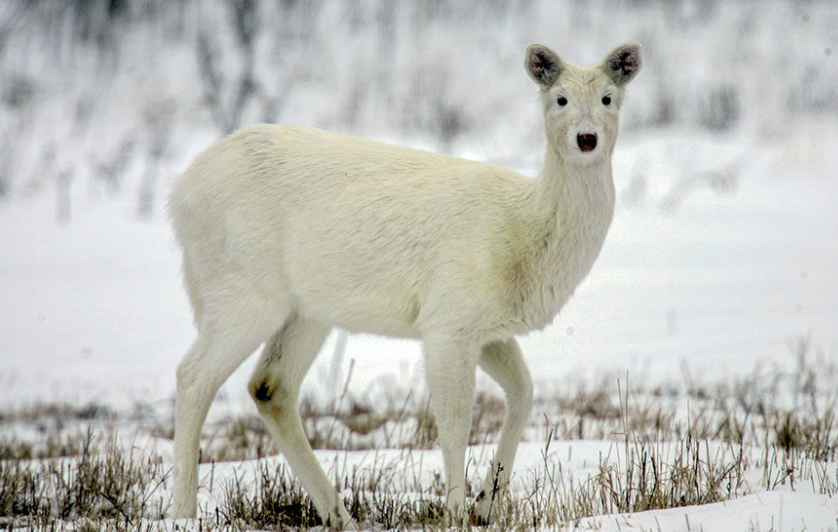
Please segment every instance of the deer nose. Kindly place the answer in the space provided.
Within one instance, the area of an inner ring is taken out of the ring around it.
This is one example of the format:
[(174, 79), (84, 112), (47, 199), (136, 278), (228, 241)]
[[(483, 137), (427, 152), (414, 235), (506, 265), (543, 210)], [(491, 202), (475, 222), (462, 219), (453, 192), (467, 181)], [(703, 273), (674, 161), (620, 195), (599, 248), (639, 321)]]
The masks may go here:
[(597, 145), (597, 135), (590, 133), (586, 133), (582, 134), (577, 134), (577, 142), (578, 146), (581, 151), (586, 152), (591, 151), (595, 149)]

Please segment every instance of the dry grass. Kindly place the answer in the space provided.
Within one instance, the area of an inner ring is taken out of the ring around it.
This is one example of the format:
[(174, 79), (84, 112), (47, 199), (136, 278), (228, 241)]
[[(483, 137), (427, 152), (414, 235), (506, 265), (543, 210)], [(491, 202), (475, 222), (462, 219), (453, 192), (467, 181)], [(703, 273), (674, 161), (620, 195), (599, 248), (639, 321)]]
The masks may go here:
[(0, 440), (0, 461), (31, 460), (77, 456), (81, 454), (85, 443), (85, 433), (71, 431), (69, 432), (52, 432), (39, 440), (41, 441), (22, 440), (15, 437), (3, 436)]
[(208, 427), (212, 431), (201, 448), (200, 459), (202, 463), (251, 460), (279, 454), (279, 449), (261, 418), (256, 415), (243, 415), (231, 419), (223, 423), (217, 423)]
[(6, 424), (14, 422), (21, 422), (36, 423), (41, 426), (55, 425), (60, 428), (69, 423), (80, 421), (102, 420), (115, 417), (113, 410), (105, 405), (93, 402), (77, 405), (65, 402), (55, 403), (36, 402), (32, 404), (18, 405), (11, 409), (5, 408), (0, 411), (0, 424)]
[(0, 460), (0, 522), (17, 527), (52, 527), (66, 522), (99, 521), (130, 526), (145, 518), (162, 518), (165, 507), (164, 497), (155, 495), (166, 478), (168, 469), (157, 458), (136, 455), (132, 452), (126, 452), (114, 442), (101, 442), (89, 431), (82, 443), (79, 455), (71, 459), (28, 462), (17, 460)]
[(308, 528), (322, 524), (313, 506), (303, 492), (301, 488), (281, 465), (273, 469), (264, 462), (258, 462), (255, 489), (245, 483), (241, 477), (237, 475), (225, 482), (223, 501), (219, 508), (220, 524), (227, 526), (247, 526), (260, 529)]
[[(701, 383), (690, 379), (646, 389), (621, 376), (603, 377), (591, 384), (583, 382), (565, 392), (540, 396), (527, 434), (544, 442), (543, 463), (517, 482), (515, 490), (496, 493), (491, 531), (562, 527), (590, 516), (701, 504), (725, 500), (755, 490), (801, 486), (826, 495), (838, 495), (835, 463), (838, 458), (838, 368), (803, 338), (791, 346), (797, 366), (789, 372), (756, 368), (750, 376), (725, 382)], [(171, 425), (150, 414), (152, 408), (136, 407), (127, 416), (98, 405), (37, 405), (0, 412), (0, 527), (81, 530), (166, 528), (160, 520), (170, 500), (164, 485), (170, 470), (156, 454), (130, 450), (115, 443), (120, 420), (128, 420), (149, 439), (165, 442), (171, 438)], [(315, 448), (350, 450), (403, 449), (398, 464), (376, 458), (369, 466), (332, 470), (348, 510), (360, 522), (374, 529), (444, 529), (442, 474), (420, 481), (421, 464), (411, 478), (404, 478), (404, 463), (421, 463), (421, 451), (438, 445), (435, 422), (427, 400), (407, 393), (375, 405), (346, 393), (331, 405), (305, 399), (301, 406), (306, 433)], [(199, 530), (308, 529), (322, 524), (294, 476), (275, 460), (255, 460), (251, 473), (226, 474), (214, 481), (222, 488), (215, 507), (209, 508), (196, 523)], [(202, 462), (253, 460), (277, 454), (275, 445), (259, 417), (238, 415), (207, 424), (202, 445)], [(595, 439), (613, 442), (607, 455), (601, 456), (593, 472), (577, 479), (549, 454), (554, 441), (571, 439)], [(483, 392), (476, 397), (470, 443), (495, 442), (503, 420), (504, 406), (501, 399)], [(472, 500), (477, 486), (470, 486)]]
[[(223, 499), (218, 511), (223, 526), (239, 526), (243, 524), (253, 528), (306, 529), (323, 524), (314, 508), (291, 473), (281, 464), (273, 467), (261, 461), (257, 466), (255, 486), (247, 485), (239, 475), (226, 482)], [(357, 521), (387, 529), (426, 528), (444, 528), (441, 493), (444, 489), (439, 479), (431, 486), (424, 489), (427, 496), (415, 497), (394, 488), (393, 470), (378, 461), (369, 469), (354, 469), (344, 475), (340, 482), (345, 493), (344, 502), (348, 511)]]

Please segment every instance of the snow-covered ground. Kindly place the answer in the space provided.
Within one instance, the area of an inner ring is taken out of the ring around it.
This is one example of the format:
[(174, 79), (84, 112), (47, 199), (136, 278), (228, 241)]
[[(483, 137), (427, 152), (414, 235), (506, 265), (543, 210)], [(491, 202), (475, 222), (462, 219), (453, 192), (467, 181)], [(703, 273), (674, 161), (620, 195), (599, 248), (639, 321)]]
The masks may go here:
[(586, 521), (578, 530), (595, 530), (605, 532), (635, 531), (640, 532), (663, 531), (672, 532), (709, 531), (780, 531), (793, 532), (838, 530), (838, 508), (834, 496), (781, 492), (763, 492), (728, 501), (699, 506), (598, 517)]
[[(561, 530), (576, 531), (646, 531), (687, 532), (701, 530), (709, 532), (838, 531), (838, 498), (833, 494), (820, 493), (817, 480), (802, 482), (793, 489), (788, 483), (770, 491), (759, 486), (759, 472), (754, 469), (747, 473), (741, 496), (715, 503), (625, 514), (606, 514), (562, 525)], [(568, 503), (568, 494), (572, 489), (570, 482), (584, 482), (588, 474), (595, 474), (604, 456), (614, 462), (626, 459), (621, 444), (610, 441), (553, 441), (548, 449), (542, 443), (526, 442), (521, 445), (513, 475), (512, 497), (527, 498), (537, 478), (543, 483), (549, 471), (557, 500)], [(401, 491), (414, 498), (428, 497), (428, 492), (442, 466), (441, 453), (437, 450), (376, 450), (372, 451), (316, 451), (319, 460), (330, 476), (343, 478), (355, 468), (367, 475), (377, 470), (387, 480), (385, 490)], [(203, 464), (200, 471), (199, 506), (202, 515), (212, 517), (226, 495), (225, 489), (235, 477), (248, 489), (256, 491), (261, 470), (274, 471), (285, 461), (280, 457), (264, 459), (259, 465), (255, 461)], [(476, 485), (492, 453), (492, 447), (475, 446), (469, 449), (468, 459), (470, 476)], [(178, 520), (188, 530), (197, 529), (194, 522)], [(165, 520), (156, 524), (173, 529), (174, 520)], [(169, 497), (168, 491), (161, 489), (153, 497)], [(836, 469), (834, 463), (827, 474), (835, 477)], [(674, 443), (663, 443), (663, 447), (676, 447)]]

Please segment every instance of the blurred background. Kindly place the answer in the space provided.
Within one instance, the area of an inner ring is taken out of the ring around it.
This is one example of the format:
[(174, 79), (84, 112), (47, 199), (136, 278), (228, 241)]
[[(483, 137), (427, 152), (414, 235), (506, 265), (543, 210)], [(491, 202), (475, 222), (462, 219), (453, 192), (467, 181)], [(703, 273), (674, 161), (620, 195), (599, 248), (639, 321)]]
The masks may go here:
[[(523, 70), (524, 49), (533, 41), (549, 45), (571, 64), (597, 64), (613, 46), (632, 39), (643, 44), (644, 70), (628, 89), (614, 164), (619, 209), (600, 261), (552, 326), (521, 341), (541, 387), (561, 386), (564, 380), (616, 374), (684, 384), (793, 362), (788, 344), (804, 337), (823, 358), (838, 356), (838, 5), (829, 1), (626, 0), (577, 2), (546, 0), (427, 1), (247, 0), (8, 0), (0, 5), (0, 383), (1, 400), (146, 400), (161, 405), (174, 391), (174, 367), (192, 339), (191, 316), (180, 285), (179, 258), (165, 218), (165, 198), (172, 183), (199, 151), (239, 127), (256, 122), (293, 122), (505, 165), (530, 175), (537, 174), (545, 145), (535, 88)], [(420, 381), (419, 347), (416, 343), (353, 335), (331, 339), (307, 383), (312, 390), (352, 387), (370, 393)], [(245, 402), (246, 367), (224, 389)]]

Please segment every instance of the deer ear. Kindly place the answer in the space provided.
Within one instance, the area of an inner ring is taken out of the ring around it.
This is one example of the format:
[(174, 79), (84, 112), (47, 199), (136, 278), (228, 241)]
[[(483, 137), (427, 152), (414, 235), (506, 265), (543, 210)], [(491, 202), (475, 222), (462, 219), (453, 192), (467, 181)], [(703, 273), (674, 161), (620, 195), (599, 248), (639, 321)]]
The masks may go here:
[(563, 68), (563, 63), (557, 54), (552, 50), (545, 46), (537, 44), (532, 44), (527, 48), (525, 62), (525, 67), (530, 77), (539, 85), (543, 88), (548, 88), (552, 86), (558, 78)]
[(617, 86), (621, 87), (629, 83), (636, 75), (640, 70), (642, 66), (641, 45), (637, 43), (627, 43), (619, 46), (609, 53), (603, 63), (602, 67), (606, 73)]

